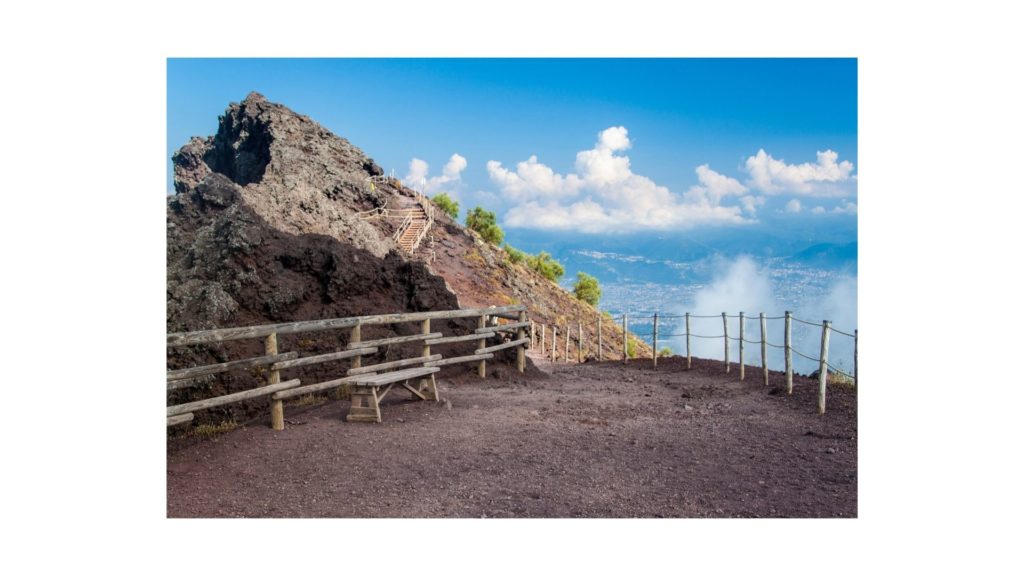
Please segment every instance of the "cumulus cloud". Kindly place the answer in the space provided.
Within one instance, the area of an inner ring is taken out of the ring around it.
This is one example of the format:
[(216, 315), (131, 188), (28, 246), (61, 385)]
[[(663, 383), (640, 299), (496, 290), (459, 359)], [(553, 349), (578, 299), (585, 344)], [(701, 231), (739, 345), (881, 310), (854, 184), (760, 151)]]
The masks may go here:
[(788, 193), (812, 196), (837, 196), (849, 194), (849, 187), (840, 184), (852, 182), (856, 177), (851, 177), (854, 167), (852, 163), (846, 160), (839, 162), (837, 153), (831, 150), (817, 152), (817, 163), (788, 164), (783, 160), (774, 158), (762, 148), (757, 153), (746, 160), (745, 167), (750, 176), (748, 185), (767, 194), (779, 194)]
[(817, 215), (826, 213), (826, 209), (822, 206), (815, 206), (811, 211), (812, 214), (816, 214)]
[(793, 197), (785, 206), (785, 211), (789, 213), (800, 213), (802, 209), (801, 202), (797, 199)]
[(857, 204), (849, 201), (843, 198), (842, 204), (834, 208), (832, 212), (836, 213), (853, 215), (857, 215)]
[(453, 186), (461, 181), (461, 174), (466, 168), (468, 164), (467, 159), (455, 152), (442, 169), (442, 175), (429, 177), (429, 164), (420, 158), (413, 158), (410, 162), (407, 174), (402, 183), (411, 188), (423, 191), (427, 196), (443, 191), (447, 192), (454, 197), (456, 193)]
[(582, 182), (578, 176), (574, 174), (563, 176), (555, 173), (553, 169), (538, 162), (536, 156), (532, 155), (525, 161), (517, 163), (515, 173), (503, 167), (500, 162), (492, 161), (487, 162), (487, 171), (492, 181), (497, 184), (508, 197), (513, 200), (526, 200), (539, 197), (554, 198), (562, 198), (575, 196), (582, 186)]
[(765, 204), (766, 201), (764, 196), (747, 195), (742, 197), (739, 199), (744, 211), (751, 215), (755, 214), (757, 209)]
[(576, 153), (575, 173), (560, 175), (533, 156), (518, 164), (514, 172), (493, 160), (487, 163), (488, 174), (506, 198), (518, 203), (508, 210), (504, 219), (505, 226), (592, 232), (621, 232), (639, 229), (687, 228), (702, 224), (726, 223), (739, 224), (750, 222), (743, 214), (743, 210), (752, 211), (761, 201), (752, 199), (726, 206), (721, 203), (725, 197), (742, 195), (749, 190), (738, 181), (713, 171), (706, 164), (697, 168), (699, 184), (681, 197), (647, 177), (632, 172), (630, 158), (619, 153), (632, 147), (626, 127), (616, 126), (601, 131), (593, 148)]

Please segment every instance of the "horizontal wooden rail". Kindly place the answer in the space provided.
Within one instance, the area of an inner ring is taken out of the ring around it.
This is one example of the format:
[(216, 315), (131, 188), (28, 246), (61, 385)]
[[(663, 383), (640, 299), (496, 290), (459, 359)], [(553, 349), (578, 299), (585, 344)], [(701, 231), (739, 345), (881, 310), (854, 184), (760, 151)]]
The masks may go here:
[(190, 412), (188, 413), (182, 414), (170, 417), (167, 418), (167, 427), (173, 426), (191, 421), (194, 419), (194, 414)]
[[(297, 358), (298, 352), (289, 352), (289, 353), (269, 355), (209, 365), (173, 370), (166, 373), (168, 382), (176, 381), (219, 373), (231, 370), (249, 368)], [(190, 384), (169, 384), (167, 388), (172, 389), (190, 386)]]
[(353, 342), (348, 345), (350, 349), (358, 347), (375, 346), (381, 346), (418, 341), (442, 337), (443, 333), (430, 333), (426, 334), (418, 334), (406, 336), (393, 337), (374, 340), (369, 340), (357, 342)]
[(475, 333), (479, 334), (504, 331), (509, 331), (531, 326), (529, 322), (519, 322), (515, 323), (511, 323), (502, 325), (489, 326), (484, 328), (476, 328)]
[(294, 397), (318, 392), (329, 389), (336, 388), (351, 381), (352, 377), (346, 376), (338, 379), (312, 384), (302, 386), (285, 390), (275, 393), (272, 397), (273, 400), (282, 400)]
[(478, 341), (484, 338), (497, 336), (496, 332), (485, 335), (474, 334), (461, 336), (444, 337), (426, 341), (425, 344), (429, 346), (468, 341)]
[(173, 416), (186, 413), (255, 398), (298, 386), (300, 382), (299, 378), (288, 381), (269, 385), (253, 389), (217, 397), (169, 407), (167, 409), (167, 416)]
[(525, 338), (516, 340), (497, 345), (475, 350), (476, 355), (484, 354), (525, 344), (529, 342), (529, 338)]
[(480, 360), (491, 359), (494, 355), (491, 353), (486, 353), (482, 354), (475, 354), (466, 356), (447, 358), (441, 360), (424, 363), (424, 367), (436, 367), (469, 362), (479, 362)]
[(344, 359), (377, 353), (378, 348), (374, 347), (365, 348), (360, 348), (300, 358), (293, 360), (289, 360), (273, 364), (271, 368), (275, 370), (280, 370), (310, 365)]
[(443, 356), (439, 354), (429, 356), (406, 359), (349, 369), (347, 373), (348, 376), (377, 372), (383, 370), (424, 363), (424, 362), (438, 360)]
[(437, 367), (421, 367), (401, 371), (379, 374), (370, 374), (358, 375), (352, 379), (353, 385), (366, 386), (374, 386), (397, 382), (403, 380), (415, 379), (438, 372), (441, 369)]
[(167, 346), (172, 347), (228, 341), (242, 339), (264, 337), (274, 333), (281, 335), (306, 332), (311, 332), (365, 325), (386, 324), (427, 320), (473, 317), (484, 315), (506, 317), (514, 312), (526, 310), (525, 305), (512, 305), (500, 307), (392, 314), (295, 322), (232, 328), (227, 328), (167, 334)]

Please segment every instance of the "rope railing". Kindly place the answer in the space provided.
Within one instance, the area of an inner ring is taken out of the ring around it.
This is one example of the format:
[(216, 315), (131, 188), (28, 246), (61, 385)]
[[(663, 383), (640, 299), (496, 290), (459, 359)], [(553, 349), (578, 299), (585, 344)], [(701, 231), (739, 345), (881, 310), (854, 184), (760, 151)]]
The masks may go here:
[[(650, 345), (652, 365), (657, 368), (658, 344), (672, 338), (685, 338), (687, 369), (692, 367), (692, 354), (691, 339), (713, 340), (720, 339), (725, 343), (724, 354), (725, 371), (730, 373), (730, 342), (739, 342), (740, 380), (744, 379), (746, 363), (745, 344), (760, 347), (760, 358), (766, 386), (769, 382), (768, 348), (783, 350), (785, 357), (785, 373), (787, 392), (793, 394), (793, 355), (817, 363), (819, 367), (818, 407), (820, 414), (825, 412), (825, 392), (829, 371), (851, 379), (855, 387), (857, 382), (857, 353), (858, 337), (856, 329), (852, 334), (832, 327), (830, 321), (815, 323), (796, 317), (789, 312), (784, 315), (768, 316), (761, 313), (750, 315), (743, 312), (736, 314), (667, 314), (642, 312), (635, 314), (626, 312), (615, 316), (604, 316), (598, 320), (585, 323), (578, 321), (556, 331), (552, 330), (551, 359), (556, 358), (558, 352), (554, 347), (554, 337), (568, 338), (564, 344), (563, 360), (569, 361), (569, 341), (573, 343), (577, 358), (583, 362), (586, 343), (592, 351), (596, 346), (597, 359), (602, 361), (605, 349), (611, 342), (604, 339), (605, 324), (611, 325), (612, 335), (627, 334), (627, 339), (618, 338), (618, 343), (611, 345), (613, 350), (621, 344), (621, 358), (624, 363), (636, 355), (628, 341), (640, 341)], [(828, 363), (829, 335), (834, 332), (854, 339), (853, 373), (849, 374)], [(792, 340), (792, 326), (794, 322), (819, 328), (822, 332), (821, 350), (818, 358), (795, 349)], [(723, 333), (712, 335), (695, 333), (689, 324), (692, 319), (713, 319), (722, 322)], [(785, 344), (777, 344), (768, 340), (768, 321), (785, 320)], [(753, 339), (745, 333), (750, 326), (748, 321), (755, 321), (755, 331), (760, 324), (760, 339)], [(646, 328), (642, 333), (629, 329), (630, 322)], [(541, 325), (541, 346), (547, 345), (544, 339), (548, 326)], [(740, 335), (734, 336), (729, 333), (738, 323)], [(680, 319), (685, 319), (685, 331), (678, 330), (683, 323)], [(740, 319), (737, 323), (729, 322), (730, 319)]]

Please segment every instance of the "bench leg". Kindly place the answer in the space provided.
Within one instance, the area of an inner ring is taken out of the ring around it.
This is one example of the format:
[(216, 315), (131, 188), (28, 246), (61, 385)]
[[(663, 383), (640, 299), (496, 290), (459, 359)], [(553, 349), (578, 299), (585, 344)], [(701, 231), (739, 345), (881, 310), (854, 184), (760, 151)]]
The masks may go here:
[(425, 390), (422, 390), (426, 400), (439, 401), (439, 397), (434, 374), (430, 374), (429, 379), (424, 378), (421, 382), (421, 386), (425, 384)]
[(346, 421), (353, 422), (372, 422), (381, 423), (381, 418), (379, 404), (379, 400), (375, 386), (353, 386), (351, 396), (351, 406), (350, 411), (346, 418)]

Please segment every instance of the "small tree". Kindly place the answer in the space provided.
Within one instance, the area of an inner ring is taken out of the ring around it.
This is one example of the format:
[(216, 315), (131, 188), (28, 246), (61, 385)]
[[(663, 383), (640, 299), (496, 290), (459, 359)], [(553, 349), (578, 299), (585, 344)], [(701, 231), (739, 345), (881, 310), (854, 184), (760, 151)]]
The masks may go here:
[(493, 244), (501, 244), (504, 238), (504, 234), (500, 227), (496, 224), (496, 216), (494, 212), (487, 211), (479, 206), (467, 213), (466, 222), (467, 227), (479, 233), (483, 239)]
[(543, 251), (538, 254), (527, 258), (527, 263), (528, 267), (536, 271), (549, 280), (556, 282), (564, 275), (564, 268), (560, 263), (553, 259), (549, 253)]
[(520, 250), (516, 249), (507, 243), (504, 245), (504, 249), (508, 255), (510, 261), (514, 264), (518, 264), (523, 261), (527, 257), (526, 253)]
[(435, 205), (450, 216), (453, 220), (457, 219), (459, 211), (459, 203), (455, 201), (445, 192), (440, 192), (430, 199)]
[(670, 347), (666, 346), (665, 346), (658, 353), (659, 357), (670, 357), (674, 354)]
[(573, 288), (574, 293), (577, 299), (588, 303), (593, 306), (597, 306), (601, 295), (601, 290), (599, 286), (598, 280), (594, 277), (583, 272), (578, 272)]

